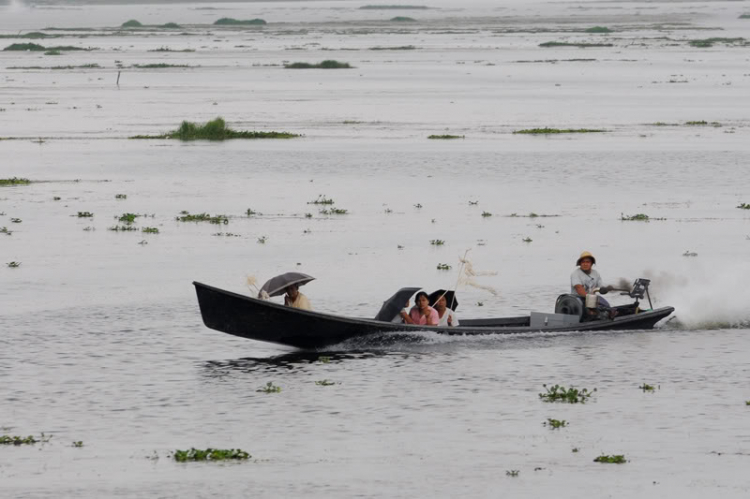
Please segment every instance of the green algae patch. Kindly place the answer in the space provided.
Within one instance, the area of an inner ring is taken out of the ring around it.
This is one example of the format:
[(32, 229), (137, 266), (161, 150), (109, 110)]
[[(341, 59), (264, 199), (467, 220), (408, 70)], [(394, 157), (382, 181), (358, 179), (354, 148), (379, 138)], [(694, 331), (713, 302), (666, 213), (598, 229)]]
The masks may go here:
[(349, 69), (354, 68), (349, 63), (341, 62), (334, 60), (325, 60), (316, 64), (301, 62), (296, 62), (283, 65), (287, 69)]
[(514, 131), (513, 134), (545, 135), (550, 134), (560, 134), (583, 133), (602, 133), (607, 132), (607, 130), (599, 129), (568, 129), (546, 128), (536, 128), (532, 129), (525, 129)]
[(250, 458), (250, 454), (240, 449), (214, 449), (210, 448), (203, 450), (192, 448), (188, 450), (175, 450), (173, 454), (174, 460), (178, 462), (191, 462), (214, 461), (241, 460), (246, 460)]
[(234, 26), (241, 25), (239, 26), (249, 25), (253, 26), (258, 25), (265, 25), (268, 23), (263, 19), (258, 18), (246, 20), (240, 20), (232, 18), (221, 18), (216, 21), (212, 24), (220, 26)]
[(129, 138), (134, 139), (176, 139), (184, 141), (202, 140), (219, 141), (231, 139), (285, 139), (299, 137), (301, 135), (285, 132), (239, 131), (233, 130), (227, 127), (224, 119), (219, 117), (204, 124), (199, 124), (187, 121), (183, 121), (181, 125), (177, 130), (165, 134), (152, 136), (146, 135), (138, 135)]

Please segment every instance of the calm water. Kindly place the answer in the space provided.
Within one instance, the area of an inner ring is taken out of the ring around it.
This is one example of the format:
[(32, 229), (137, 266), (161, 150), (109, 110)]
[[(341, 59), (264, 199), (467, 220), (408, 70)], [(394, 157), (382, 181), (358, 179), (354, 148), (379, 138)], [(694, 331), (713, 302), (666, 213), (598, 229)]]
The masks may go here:
[[(431, 11), (360, 11), (361, 1), (121, 6), (29, 6), (0, 1), (0, 35), (52, 26), (105, 28), (135, 17), (145, 23), (181, 22), (190, 36), (155, 32), (125, 35), (104, 29), (85, 39), (67, 35), (38, 43), (100, 48), (56, 57), (23, 52), (0, 52), (0, 137), (16, 139), (0, 141), (0, 178), (17, 176), (39, 181), (29, 186), (0, 187), (0, 226), (13, 232), (0, 238), (0, 435), (53, 435), (46, 445), (0, 448), (0, 497), (351, 497), (748, 497), (750, 453), (748, 361), (750, 213), (735, 206), (750, 201), (747, 48), (720, 44), (706, 50), (688, 46), (687, 39), (745, 35), (741, 3), (466, 3), (430, 2)], [(453, 287), (459, 259), (467, 250), (476, 270), (492, 273), (476, 280), (499, 291), (459, 288), (460, 317), (488, 317), (551, 310), (556, 296), (566, 290), (576, 257), (584, 248), (596, 254), (605, 281), (651, 277), (656, 304), (676, 306), (676, 318), (656, 331), (466, 338), (421, 334), (396, 345), (385, 338), (339, 345), (326, 352), (300, 352), (223, 335), (203, 327), (191, 283), (194, 279), (245, 294), (248, 275), (262, 281), (278, 273), (297, 269), (319, 278), (304, 289), (317, 310), (371, 317), (385, 298), (402, 286)], [(283, 130), (305, 134), (298, 140), (184, 144), (125, 140), (129, 135), (170, 131), (183, 119), (206, 120), (221, 115), (236, 129)], [(175, 464), (168, 452), (193, 447), (243, 448), (254, 456), (248, 464)], [(546, 382), (598, 389), (588, 404), (545, 404), (537, 397)], [(353, 71), (285, 71), (279, 63), (325, 59), (351, 62)], [(267, 18), (265, 31), (216, 30), (205, 25), (220, 17)], [(534, 126), (607, 129), (609, 133), (534, 137), (510, 132)], [(228, 225), (187, 224), (174, 221), (181, 211), (229, 215)], [(109, 231), (126, 212), (142, 214), (135, 226), (159, 228), (160, 234)], [(542, 49), (537, 44), (554, 40), (613, 43), (614, 47)], [(325, 217), (310, 202), (322, 194), (349, 214)], [(139, 71), (130, 65), (163, 62), (194, 67)], [(625, 466), (593, 463), (600, 454), (626, 454)], [(597, 25), (612, 27), (611, 36), (569, 32)], [(420, 19), (407, 27), (383, 21), (397, 14)], [(465, 134), (463, 141), (429, 141), (428, 134)], [(652, 222), (622, 222), (620, 216), (647, 213)], [(277, 395), (255, 392), (269, 381), (283, 388)], [(542, 425), (549, 417), (569, 422), (555, 431)], [(94, 64), (101, 68), (51, 70), (50, 66)], [(367, 50), (415, 44), (416, 50)], [(148, 52), (163, 46), (196, 52)], [(638, 390), (643, 382), (659, 387), (653, 394)], [(438, 262), (454, 266), (450, 273), (436, 270)], [(687, 126), (696, 119), (720, 125)]]

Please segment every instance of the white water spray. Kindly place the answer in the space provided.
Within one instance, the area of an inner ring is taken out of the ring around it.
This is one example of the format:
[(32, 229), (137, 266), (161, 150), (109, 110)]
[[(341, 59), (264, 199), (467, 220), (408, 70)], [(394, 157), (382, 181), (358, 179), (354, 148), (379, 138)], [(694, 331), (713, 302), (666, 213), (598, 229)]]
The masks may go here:
[(750, 293), (747, 288), (750, 281), (750, 263), (736, 263), (725, 267), (710, 268), (702, 267), (692, 267), (682, 272), (647, 272), (643, 274), (652, 280), (651, 295), (655, 302), (653, 306), (674, 306), (677, 319), (681, 324), (691, 329), (733, 327), (750, 325)]

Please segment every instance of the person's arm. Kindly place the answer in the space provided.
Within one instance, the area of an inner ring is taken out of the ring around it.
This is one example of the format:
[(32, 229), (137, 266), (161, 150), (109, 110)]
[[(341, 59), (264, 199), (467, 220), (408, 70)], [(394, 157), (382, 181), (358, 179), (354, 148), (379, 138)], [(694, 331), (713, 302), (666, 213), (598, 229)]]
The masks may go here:
[(437, 326), (439, 322), (439, 317), (437, 311), (433, 309), (432, 308), (430, 312), (427, 316), (427, 325), (433, 326)]
[(574, 288), (579, 296), (584, 297), (587, 295), (586, 291), (583, 285), (579, 284), (575, 284)]
[(408, 312), (407, 314), (405, 310), (402, 310), (401, 312), (401, 316), (406, 324), (415, 324), (414, 320), (413, 320)]
[(459, 326), (459, 321), (453, 312), (449, 317), (449, 326), (455, 327)]
[(584, 284), (580, 276), (581, 272), (576, 268), (571, 275), (571, 286), (579, 296), (584, 297), (586, 296), (586, 290), (583, 284)]

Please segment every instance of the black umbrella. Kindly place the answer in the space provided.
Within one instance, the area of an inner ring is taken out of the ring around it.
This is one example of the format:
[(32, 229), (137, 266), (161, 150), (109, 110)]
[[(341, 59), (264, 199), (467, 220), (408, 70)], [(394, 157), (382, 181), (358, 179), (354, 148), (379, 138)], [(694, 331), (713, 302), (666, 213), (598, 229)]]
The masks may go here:
[(458, 302), (455, 297), (455, 291), (439, 289), (429, 295), (429, 300), (430, 306), (434, 307), (439, 298), (444, 295), (446, 299), (447, 307), (455, 311), (458, 305)]
[(302, 273), (294, 272), (289, 272), (272, 278), (265, 283), (261, 288), (261, 292), (265, 291), (272, 297), (282, 295), (287, 287), (294, 284), (301, 286), (315, 279), (314, 277)]
[(383, 305), (375, 318), (376, 321), (390, 322), (398, 315), (412, 295), (413, 295), (422, 288), (417, 287), (406, 287), (400, 289), (391, 297), (383, 303)]

